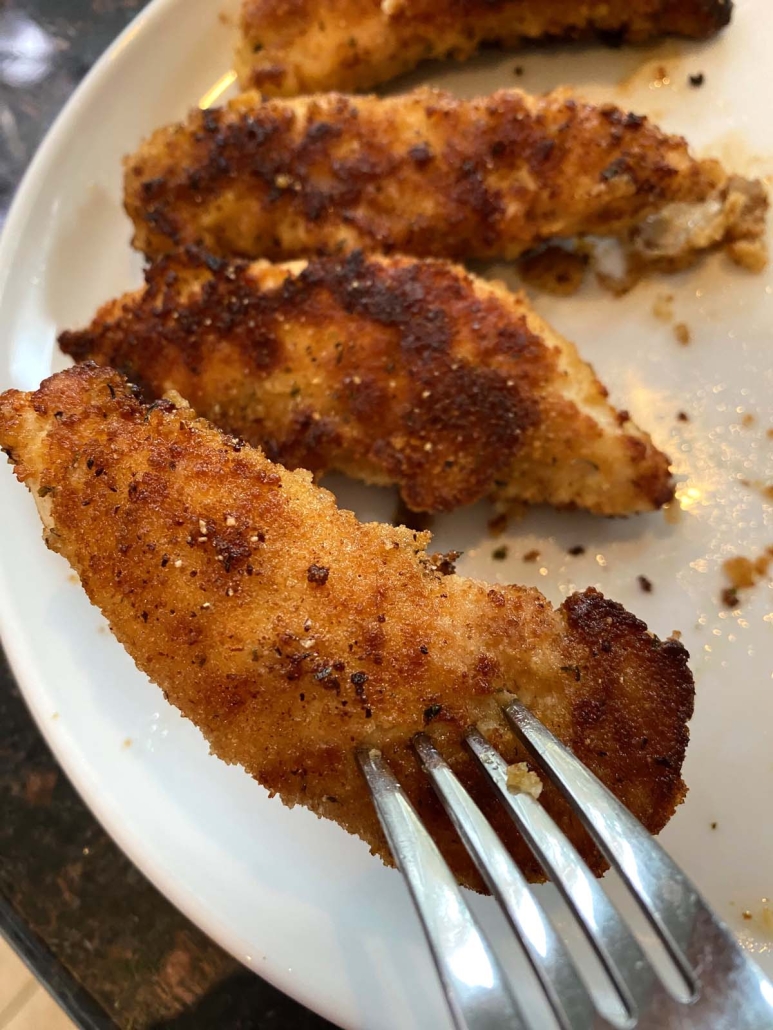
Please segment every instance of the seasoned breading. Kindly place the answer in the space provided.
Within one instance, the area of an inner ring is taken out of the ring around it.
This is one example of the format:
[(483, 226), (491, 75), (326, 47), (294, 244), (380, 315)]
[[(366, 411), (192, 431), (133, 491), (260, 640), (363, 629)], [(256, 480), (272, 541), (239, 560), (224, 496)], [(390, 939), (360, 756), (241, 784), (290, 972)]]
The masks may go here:
[(732, 8), (731, 0), (609, 0), (603, 3), (572, 0), (341, 0), (243, 0), (236, 65), (243, 88), (258, 88), (267, 95), (291, 95), (330, 90), (355, 91), (370, 88), (416, 67), (423, 60), (433, 58), (468, 59), (483, 42), (513, 47), (534, 39), (580, 39), (596, 35), (609, 42), (640, 42), (665, 33), (701, 38), (713, 34), (729, 22)]
[[(764, 229), (764, 219), (751, 219), (748, 208), (766, 210), (763, 187), (739, 189), (717, 161), (693, 159), (681, 137), (667, 136), (645, 119), (609, 105), (593, 106), (562, 90), (537, 98), (512, 89), (471, 101), (459, 101), (440, 91), (421, 89), (405, 96), (352, 98), (335, 94), (262, 102), (258, 93), (245, 94), (221, 109), (193, 112), (186, 122), (159, 130), (126, 161), (125, 204), (135, 226), (134, 245), (153, 256), (187, 244), (198, 244), (219, 255), (278, 260), (357, 249), (449, 258), (512, 258), (548, 239), (593, 234), (620, 238), (643, 258), (684, 260), (696, 251), (726, 241), (754, 241)], [(672, 219), (680, 231), (668, 233)]]
[[(84, 365), (56, 374), (30, 395), (11, 390), (0, 397), (0, 442), (40, 507), (49, 546), (66, 557), (136, 663), (203, 732), (217, 756), (241, 766), (289, 805), (302, 804), (359, 835), (387, 860), (386, 846), (353, 755), (358, 746), (382, 748), (463, 883), (481, 884), (413, 756), (408, 742), (416, 731), (426, 729), (479, 801), (530, 878), (540, 873), (508, 817), (501, 812), (460, 741), (470, 723), (480, 724), (511, 765), (524, 759), (503, 722), (499, 701), (514, 692), (606, 782), (652, 832), (661, 829), (685, 793), (680, 775), (694, 695), (686, 650), (677, 641), (659, 641), (625, 609), (592, 590), (574, 595), (555, 611), (538, 591), (514, 586), (493, 586), (451, 575), (444, 577), (426, 552), (430, 536), (384, 525), (360, 523), (303, 471), (291, 472), (166, 401), (145, 409), (123, 379), (111, 370)], [(571, 813), (547, 784), (541, 797), (597, 871), (603, 867)]]
[(154, 400), (175, 389), (203, 416), (265, 450), (272, 460), (320, 473), (334, 468), (374, 484), (397, 484), (406, 504), (415, 510), (443, 511), (489, 496), (503, 505), (516, 501), (579, 507), (610, 516), (657, 508), (674, 496), (667, 458), (631, 420), (608, 404), (605, 390), (571, 345), (537, 317), (524, 298), (446, 263), (397, 257), (325, 259), (291, 265), (227, 263), (191, 254), (162, 260), (148, 271), (146, 288), (104, 306), (89, 329), (60, 336), (61, 348), (79, 361), (89, 360), (118, 369)]

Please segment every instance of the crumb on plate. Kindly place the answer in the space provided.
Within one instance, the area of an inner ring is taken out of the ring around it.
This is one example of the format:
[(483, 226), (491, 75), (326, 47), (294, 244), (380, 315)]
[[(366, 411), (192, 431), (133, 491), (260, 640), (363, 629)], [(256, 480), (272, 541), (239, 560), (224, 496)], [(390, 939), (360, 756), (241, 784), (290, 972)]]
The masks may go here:
[(582, 286), (589, 261), (589, 254), (576, 250), (569, 250), (564, 247), (552, 245), (526, 255), (519, 262), (520, 275), (528, 285), (553, 295), (568, 296), (575, 294)]
[(688, 326), (683, 322), (679, 322), (674, 327), (674, 332), (677, 342), (684, 346), (688, 345), (691, 340), (691, 334)]
[(488, 529), (490, 534), (495, 537), (499, 536), (507, 529), (508, 523), (508, 514), (505, 512), (500, 512), (489, 520), (488, 525)]
[(669, 322), (673, 319), (673, 304), (674, 296), (670, 293), (662, 293), (657, 295), (653, 304), (652, 312), (653, 316), (662, 321)]
[(739, 591), (752, 588), (762, 579), (768, 576), (770, 566), (773, 561), (773, 547), (767, 547), (757, 558), (753, 559), (739, 555), (735, 556), (724, 561), (722, 567), (725, 577), (729, 580), (730, 586), (723, 589), (721, 596), (722, 603), (729, 608), (735, 608), (739, 602)]

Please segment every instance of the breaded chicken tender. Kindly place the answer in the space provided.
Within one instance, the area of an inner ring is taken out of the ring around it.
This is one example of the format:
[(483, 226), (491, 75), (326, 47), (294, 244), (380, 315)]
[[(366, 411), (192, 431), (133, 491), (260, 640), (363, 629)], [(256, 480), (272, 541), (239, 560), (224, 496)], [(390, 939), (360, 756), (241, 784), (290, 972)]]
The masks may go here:
[(619, 238), (641, 258), (685, 262), (698, 250), (724, 243), (755, 243), (763, 233), (766, 198), (762, 185), (728, 176), (718, 161), (693, 159), (683, 138), (666, 135), (646, 120), (610, 105), (592, 106), (563, 89), (537, 98), (512, 89), (463, 102), (437, 90), (424, 89), (388, 99), (326, 95), (263, 102), (257, 93), (244, 94), (220, 109), (193, 112), (186, 122), (158, 130), (125, 163), (125, 204), (135, 226), (134, 245), (152, 257), (191, 243), (223, 256), (281, 260), (354, 250), (450, 258), (513, 258), (549, 239), (592, 234)]
[(484, 42), (513, 48), (534, 39), (581, 39), (596, 35), (610, 43), (637, 43), (665, 33), (700, 38), (714, 34), (731, 20), (731, 0), (608, 0), (604, 3), (575, 0), (390, 0), (243, 0), (236, 65), (243, 88), (258, 88), (267, 95), (291, 95), (329, 90), (352, 91), (367, 89), (410, 70), (427, 58), (467, 59)]
[[(479, 879), (413, 756), (409, 741), (425, 728), (491, 817), (500, 835), (530, 877), (539, 877), (538, 869), (508, 817), (501, 812), (462, 743), (464, 729), (478, 723), (511, 764), (524, 760), (501, 715), (500, 702), (515, 693), (655, 832), (663, 826), (686, 791), (680, 777), (693, 703), (693, 683), (682, 644), (656, 639), (639, 620), (592, 589), (572, 596), (556, 611), (537, 590), (446, 576), (426, 551), (430, 536), (384, 525), (359, 523), (304, 471), (290, 472), (167, 400), (147, 408), (138, 402), (126, 381), (112, 370), (83, 365), (58, 373), (31, 395), (11, 390), (0, 397), (0, 443), (41, 508), (48, 546), (65, 556), (135, 662), (206, 736), (216, 756), (242, 767), (288, 805), (302, 804), (358, 835), (387, 861), (387, 847), (355, 760), (355, 748), (382, 748), (462, 883), (480, 887)], [(547, 784), (541, 798), (598, 872), (603, 866), (568, 809)]]
[(141, 386), (147, 399), (158, 399), (172, 389), (186, 398), (200, 415), (263, 449), (271, 460), (319, 474), (334, 468), (373, 484), (397, 484), (406, 506), (418, 511), (445, 511), (489, 496), (504, 508), (514, 501), (581, 507), (608, 516), (655, 509), (674, 496), (668, 460), (627, 416), (609, 405), (605, 390), (574, 348), (533, 313), (525, 298), (443, 262), (398, 257), (369, 259), (357, 252), (346, 259), (320, 259), (288, 265), (228, 263), (192, 254), (162, 260), (148, 271), (146, 288), (105, 305), (87, 330), (61, 334), (61, 348), (76, 359), (114, 367)]

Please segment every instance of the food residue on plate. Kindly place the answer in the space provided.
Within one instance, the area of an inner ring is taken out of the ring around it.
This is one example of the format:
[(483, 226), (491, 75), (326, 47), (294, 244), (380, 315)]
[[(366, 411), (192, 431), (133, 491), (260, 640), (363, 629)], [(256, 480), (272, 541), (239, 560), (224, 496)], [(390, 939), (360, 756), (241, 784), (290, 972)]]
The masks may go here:
[(688, 326), (683, 322), (678, 322), (674, 327), (674, 334), (678, 343), (684, 346), (688, 345), (691, 340), (691, 334)]
[(663, 513), (667, 524), (671, 525), (675, 525), (680, 522), (682, 515), (682, 509), (677, 500), (663, 506)]
[(654, 77), (650, 84), (650, 88), (661, 88), (670, 85), (671, 79), (667, 66), (661, 64), (657, 66), (654, 73)]
[(501, 545), (492, 551), (492, 559), (498, 561), (502, 561), (506, 559), (508, 555), (509, 551), (507, 545)]
[[(652, 309), (652, 314), (659, 320), (668, 323), (673, 322), (674, 316), (673, 304), (675, 296), (671, 293), (661, 293), (656, 296)], [(673, 326), (674, 335), (679, 343), (683, 345), (689, 344), (691, 339), (691, 332), (686, 322), (680, 321)]]
[(507, 528), (508, 524), (508, 514), (505, 512), (500, 512), (489, 520), (488, 525), (488, 529), (491, 536), (496, 537), (500, 536)]
[(653, 589), (653, 585), (650, 579), (644, 575), (637, 575), (637, 581), (641, 590), (646, 593), (651, 593)]
[(673, 306), (674, 296), (670, 293), (662, 293), (657, 295), (653, 304), (652, 311), (653, 315), (658, 319), (662, 321), (669, 322), (673, 320)]
[(684, 50), (678, 41), (668, 40), (658, 46), (658, 56), (646, 58), (625, 74), (617, 83), (617, 90), (623, 93), (628, 93), (640, 88), (658, 89), (671, 84), (672, 78), (676, 75), (669, 69), (669, 64), (679, 62), (683, 55)]
[(538, 561), (540, 557), (540, 553), (537, 549), (533, 549), (523, 554), (522, 559), (523, 561), (529, 563), (534, 563)]
[(754, 921), (755, 925), (755, 931), (760, 930), (769, 937), (773, 937), (773, 911), (769, 898), (762, 898), (760, 910), (754, 910), (746, 909), (741, 912), (744, 921)]
[(589, 253), (578, 250), (570, 250), (562, 246), (551, 245), (526, 255), (519, 261), (519, 270), (522, 278), (529, 285), (550, 294), (562, 296), (571, 296), (581, 288), (589, 262)]
[(723, 589), (721, 596), (722, 603), (727, 607), (734, 608), (739, 604), (739, 591), (752, 588), (762, 579), (768, 576), (770, 566), (773, 561), (773, 547), (769, 547), (754, 560), (744, 556), (735, 556), (724, 561), (722, 567), (724, 574), (729, 581), (730, 585)]
[(516, 763), (507, 768), (507, 790), (513, 793), (523, 793), (528, 794), (536, 800), (542, 792), (543, 784), (539, 776), (528, 768), (527, 763)]

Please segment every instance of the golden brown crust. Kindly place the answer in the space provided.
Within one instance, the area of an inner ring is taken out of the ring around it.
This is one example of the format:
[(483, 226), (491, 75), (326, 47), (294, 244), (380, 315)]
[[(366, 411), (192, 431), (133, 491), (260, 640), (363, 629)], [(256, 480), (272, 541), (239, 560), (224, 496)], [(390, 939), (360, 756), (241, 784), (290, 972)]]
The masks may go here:
[(728, 178), (718, 162), (693, 160), (683, 139), (665, 135), (643, 118), (625, 113), (611, 105), (593, 106), (561, 90), (537, 99), (512, 89), (471, 101), (459, 101), (437, 91), (423, 89), (397, 98), (351, 98), (335, 94), (262, 102), (258, 94), (244, 94), (222, 109), (194, 112), (185, 123), (159, 130), (126, 160), (125, 205), (135, 225), (135, 245), (152, 256), (195, 243), (224, 256), (282, 259), (363, 248), (367, 251), (458, 258), (513, 257), (549, 238), (592, 234), (625, 237), (649, 217), (675, 202), (698, 205), (724, 191)]
[(293, 95), (329, 90), (352, 91), (367, 89), (416, 67), (424, 59), (448, 57), (464, 61), (484, 42), (512, 48), (534, 39), (580, 39), (595, 35), (611, 43), (637, 43), (665, 33), (701, 38), (712, 35), (729, 22), (732, 8), (731, 0), (612, 0), (604, 3), (575, 0), (343, 0), (243, 0), (236, 63), (243, 88), (258, 88), (267, 95)]
[(320, 259), (292, 266), (231, 264), (191, 253), (160, 261), (148, 271), (146, 289), (105, 306), (88, 329), (60, 336), (61, 349), (76, 358), (114, 367), (140, 386), (149, 400), (176, 389), (204, 418), (264, 449), (272, 460), (320, 473), (335, 468), (370, 482), (397, 484), (407, 505), (415, 510), (444, 511), (489, 496), (500, 502), (543, 502), (584, 508), (605, 515), (624, 515), (661, 506), (674, 496), (668, 460), (627, 417), (610, 406), (604, 389), (573, 347), (538, 319), (525, 300), (446, 263), (399, 258), (367, 258), (358, 252), (345, 259)]
[[(424, 553), (430, 537), (401, 528), (359, 523), (303, 472), (289, 472), (165, 401), (148, 410), (137, 402), (124, 379), (109, 370), (83, 365), (51, 377), (32, 395), (10, 391), (0, 397), (0, 443), (41, 505), (50, 546), (66, 557), (136, 663), (202, 731), (219, 757), (239, 764), (288, 804), (304, 804), (359, 835), (386, 859), (386, 846), (352, 753), (359, 745), (383, 748), (462, 883), (480, 884), (409, 749), (411, 734), (426, 728), (484, 808), (529, 877), (540, 875), (521, 840), (484, 785), (460, 741), (465, 726), (479, 722), (510, 763), (523, 759), (502, 720), (498, 702), (504, 691), (514, 691), (595, 771), (654, 833), (664, 825), (685, 793), (680, 775), (694, 695), (685, 649), (675, 641), (660, 642), (634, 617), (593, 590), (571, 597), (557, 611), (533, 588), (496, 587), (437, 572)], [(553, 791), (546, 787), (542, 799), (598, 871), (603, 864)]]

